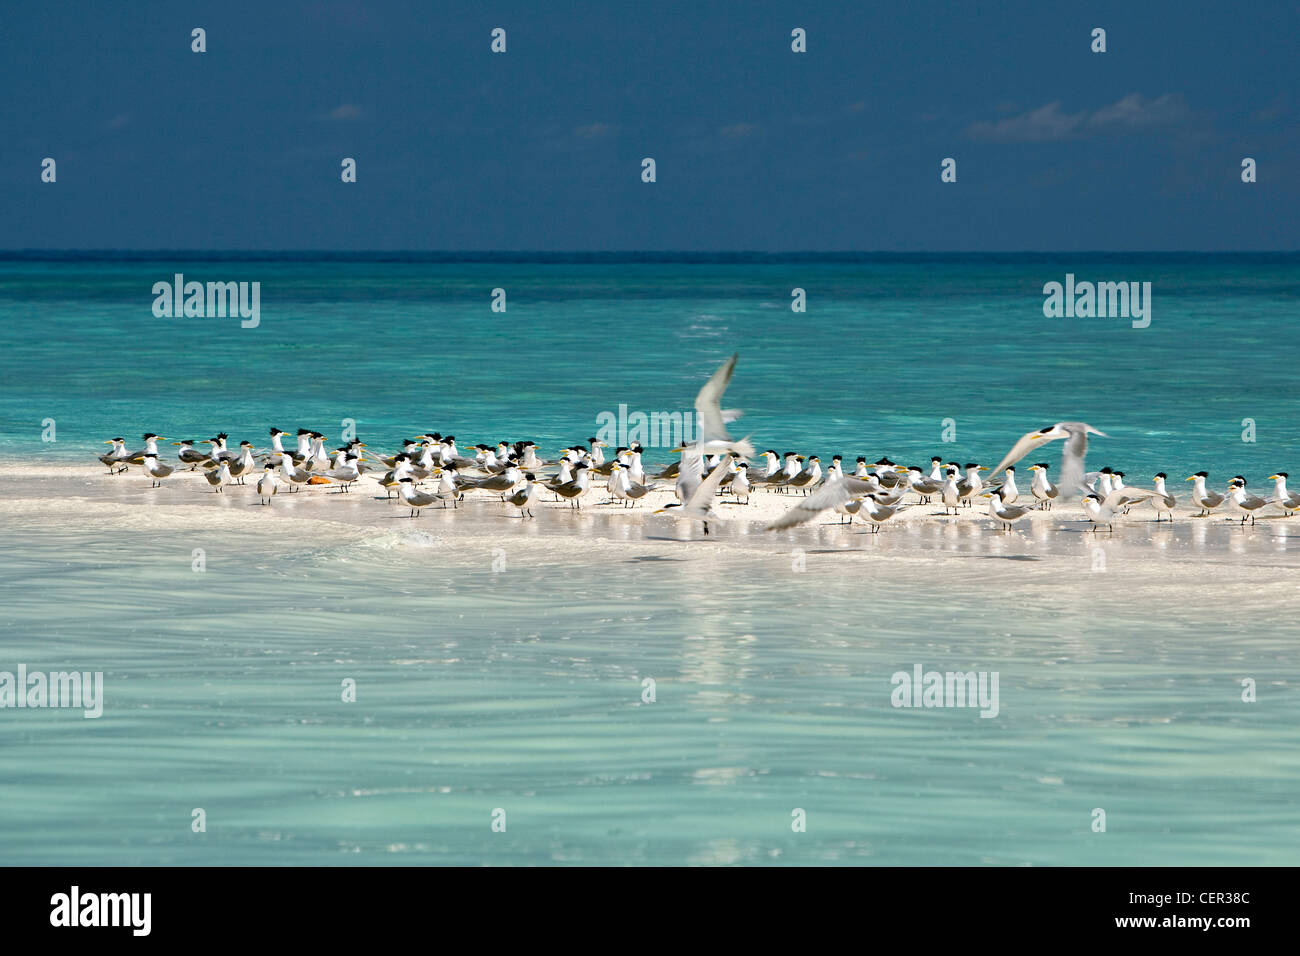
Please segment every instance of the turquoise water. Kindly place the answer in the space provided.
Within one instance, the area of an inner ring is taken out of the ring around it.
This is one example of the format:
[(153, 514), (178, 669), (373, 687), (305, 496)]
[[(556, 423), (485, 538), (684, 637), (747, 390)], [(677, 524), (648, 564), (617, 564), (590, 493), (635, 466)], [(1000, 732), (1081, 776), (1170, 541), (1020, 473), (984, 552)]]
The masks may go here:
[[(484, 509), (392, 530), (327, 523), (252, 531), (230, 508), (158, 515), (138, 503), (110, 516), (51, 507), (0, 511), (0, 668), (103, 670), (107, 701), (97, 721), (68, 710), (0, 710), (0, 862), (76, 864), (686, 864), (1294, 864), (1300, 818), (1294, 561), (1285, 521), (1236, 534), (1201, 524), (1157, 531), (1197, 560), (1114, 554), (1111, 574), (1088, 574), (1088, 549), (971, 534), (969, 550), (934, 565), (881, 534), (880, 554), (855, 565), (810, 548), (805, 572), (792, 574), (790, 546), (756, 540), (729, 551), (661, 540), (664, 528), (620, 536), (595, 517), (565, 527), (549, 514), (525, 529)], [(1023, 430), (1061, 418), (1084, 419), (1111, 433), (1093, 446), (1129, 470), (1232, 469), (1253, 482), (1297, 459), (1294, 318), (1300, 265), (1296, 258), (1039, 258), (828, 263), (0, 263), (0, 443), (5, 458), (48, 457), (81, 462), (112, 433), (263, 436), (268, 426), (330, 428), (349, 416), (372, 445), (433, 428), (477, 441), (530, 436), (551, 447), (587, 437), (600, 410), (686, 408), (701, 378), (734, 348), (742, 357), (729, 397), (758, 443), (822, 453), (993, 459)], [(1043, 320), (1041, 285), (1065, 275), (1154, 282), (1154, 322), (1143, 331), (1118, 320)], [(177, 270), (192, 278), (263, 281), (261, 328), (241, 331), (235, 319), (154, 320), (150, 285)], [(1000, 711), (892, 708), (890, 675), (919, 663), (927, 669), (999, 672)], [(809, 313), (789, 313), (789, 288), (808, 289)], [(488, 311), (491, 288), (508, 291), (506, 315)], [(943, 418), (956, 419), (957, 443), (939, 445)], [(1241, 702), (1241, 679), (1258, 681), (1258, 703)], [(57, 421), (58, 442), (39, 442), (44, 417)], [(1094, 807), (1107, 811), (1107, 833), (1091, 832)], [(1245, 417), (1256, 419), (1258, 442), (1240, 440)], [(193, 809), (206, 811), (207, 832), (191, 832)], [(807, 811), (807, 832), (791, 831), (794, 809)], [(192, 571), (192, 548), (206, 550), (206, 571)], [(494, 809), (506, 810), (506, 832), (492, 832)], [(645, 677), (657, 681), (654, 703), (641, 699)], [(340, 700), (347, 679), (356, 680), (356, 702)], [(866, 547), (855, 534), (827, 546)], [(456, 537), (467, 519), (483, 534)]]
[[(603, 410), (688, 410), (699, 383), (732, 349), (742, 353), (728, 402), (746, 411), (743, 423), (761, 445), (813, 453), (989, 461), (1028, 429), (1060, 419), (1089, 421), (1112, 435), (1103, 452), (1135, 473), (1229, 469), (1256, 484), (1300, 453), (1296, 376), (1300, 345), (1288, 331), (1300, 306), (1300, 256), (1040, 256), (878, 257), (853, 262), (639, 263), (156, 261), (100, 262), (0, 262), (0, 453), (80, 457), (108, 436), (151, 432), (202, 439), (220, 430), (262, 442), (269, 427), (312, 427), (336, 438), (342, 419), (354, 419), (363, 438), (393, 444), (415, 430), (435, 430), (478, 442), (529, 437), (553, 448), (587, 438)], [(1068, 271), (1084, 280), (1153, 282), (1151, 327), (1135, 330), (1123, 319), (1044, 319), (1043, 283), (1063, 280)], [(243, 330), (235, 318), (155, 319), (151, 286), (178, 273), (197, 281), (261, 281), (261, 325)], [(794, 287), (807, 290), (808, 312), (789, 311)], [(507, 313), (489, 310), (493, 288), (507, 290)], [(57, 444), (39, 442), (46, 417), (57, 421)], [(1255, 443), (1242, 442), (1243, 419), (1255, 421)], [(954, 420), (956, 442), (941, 444), (946, 418)]]

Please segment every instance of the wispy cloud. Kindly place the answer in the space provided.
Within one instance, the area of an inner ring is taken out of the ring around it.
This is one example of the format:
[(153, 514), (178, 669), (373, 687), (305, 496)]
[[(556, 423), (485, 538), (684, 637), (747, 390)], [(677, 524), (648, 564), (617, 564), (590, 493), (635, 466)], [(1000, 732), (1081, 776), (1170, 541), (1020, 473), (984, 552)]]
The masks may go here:
[(595, 122), (587, 125), (576, 127), (574, 131), (577, 136), (584, 139), (599, 139), (607, 136), (614, 132), (615, 127), (611, 125), (599, 122)]
[(348, 121), (357, 119), (362, 116), (362, 110), (356, 105), (344, 103), (329, 111), (327, 115), (329, 119), (340, 121)]
[(1035, 109), (994, 121), (980, 121), (969, 125), (965, 133), (969, 138), (993, 142), (1055, 142), (1104, 135), (1120, 135), (1162, 128), (1171, 128), (1186, 124), (1192, 115), (1182, 94), (1165, 94), (1151, 100), (1133, 92), (1116, 102), (1097, 109), (1068, 113), (1062, 110), (1060, 101), (1053, 101)]
[(1287, 99), (1285, 94), (1279, 93), (1268, 106), (1253, 112), (1250, 117), (1251, 121), (1257, 123), (1272, 123), (1287, 113)]
[(724, 137), (730, 139), (739, 139), (747, 137), (756, 132), (759, 128), (754, 124), (742, 122), (723, 126), (719, 132)]

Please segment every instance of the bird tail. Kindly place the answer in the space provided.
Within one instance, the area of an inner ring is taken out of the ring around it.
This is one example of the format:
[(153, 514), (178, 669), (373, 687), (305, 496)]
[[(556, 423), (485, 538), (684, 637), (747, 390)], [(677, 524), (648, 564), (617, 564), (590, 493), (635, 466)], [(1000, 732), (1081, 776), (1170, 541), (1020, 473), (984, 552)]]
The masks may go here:
[(755, 454), (754, 446), (749, 441), (749, 435), (735, 442), (732, 442), (731, 447), (732, 452), (743, 458), (752, 458)]

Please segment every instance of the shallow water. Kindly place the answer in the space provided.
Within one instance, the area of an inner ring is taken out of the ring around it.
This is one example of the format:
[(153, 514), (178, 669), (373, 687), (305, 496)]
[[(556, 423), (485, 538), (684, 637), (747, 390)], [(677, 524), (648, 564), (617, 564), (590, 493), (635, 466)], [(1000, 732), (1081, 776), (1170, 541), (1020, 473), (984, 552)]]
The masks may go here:
[[(104, 716), (86, 721), (77, 710), (0, 710), (0, 862), (74, 864), (496, 863), (1294, 864), (1300, 828), (1295, 518), (1242, 529), (1211, 521), (1135, 528), (1099, 543), (1073, 529), (1008, 535), (932, 523), (875, 535), (819, 527), (776, 539), (720, 527), (713, 542), (680, 541), (673, 525), (551, 514), (524, 527), (485, 508), (409, 522), (351, 523), (342, 501), (278, 503), (265, 520), (240, 497), (188, 509), (180, 492), (148, 493), (137, 475), (100, 501), (98, 477), (66, 494), (6, 477), (0, 509), (0, 669), (104, 671)], [(1295, 312), (1295, 259), (1061, 261), (1041, 258), (1005, 261), (641, 265), (180, 263), (194, 277), (263, 279), (263, 327), (151, 318), (149, 286), (177, 264), (0, 263), (0, 448), (8, 456), (85, 462), (103, 436), (152, 430), (196, 438), (219, 429), (260, 440), (269, 425), (323, 427), (349, 417), (380, 448), (414, 430), (455, 428), (473, 441), (528, 435), (556, 446), (591, 434), (598, 410), (683, 408), (722, 354), (741, 348), (733, 401), (760, 443), (830, 453), (992, 459), (1024, 430), (1057, 418), (1087, 419), (1111, 433), (1094, 447), (1131, 471), (1207, 468), (1261, 478), (1297, 457), (1296, 340), (1270, 338), (1269, 329)], [(1039, 288), (1065, 272), (1157, 281), (1153, 326), (1043, 324)], [(924, 670), (998, 672), (999, 714), (983, 719), (975, 708), (894, 708), (892, 674)], [(487, 312), (490, 288), (511, 290), (506, 318)], [(809, 288), (809, 315), (788, 312), (791, 286)], [(939, 445), (942, 418), (956, 418), (958, 442)], [(40, 443), (40, 421), (57, 419), (59, 442)], [(1258, 420), (1259, 442), (1240, 441), (1244, 417)], [(1257, 681), (1258, 702), (1242, 702), (1244, 678)], [(191, 832), (193, 808), (206, 811), (207, 832)], [(807, 832), (791, 832), (794, 809), (806, 810)], [(1094, 808), (1106, 810), (1106, 833), (1092, 832)], [(492, 832), (493, 809), (506, 810), (506, 832)], [(344, 679), (356, 680), (356, 702), (341, 700)]]
[[(76, 529), (7, 536), (0, 574), (10, 605), (0, 635), (7, 659), (38, 669), (103, 670), (105, 715), (94, 721), (67, 710), (7, 710), (1, 754), (0, 859), (13, 863), (953, 863), (1291, 863), (1299, 830), (1292, 580), (1253, 567), (1231, 616), (1182, 599), (1232, 567), (1189, 564), (1153, 575), (1120, 565), (1107, 575), (1014, 561), (930, 561), (811, 553), (804, 573), (792, 573), (789, 553), (692, 551), (689, 544), (595, 544), (587, 554), (504, 539), (505, 568), (494, 573), (492, 549), (421, 530), (371, 533), (344, 528), (309, 546), (216, 530), (183, 534), (116, 533), (89, 543)], [(919, 663), (926, 669), (999, 672), (999, 714), (990, 720), (974, 709), (894, 709), (890, 675)], [(1258, 680), (1259, 703), (1241, 702), (1241, 678)], [(193, 808), (207, 811), (207, 833), (190, 832)], [(1095, 807), (1107, 811), (1107, 834), (1089, 830)], [(791, 832), (793, 809), (807, 811), (807, 833)], [(191, 570), (192, 546), (206, 550), (206, 571)], [(491, 831), (493, 809), (506, 809), (506, 833)], [(356, 680), (356, 702), (341, 702), (343, 679)], [(655, 679), (656, 701), (642, 702), (644, 678)]]

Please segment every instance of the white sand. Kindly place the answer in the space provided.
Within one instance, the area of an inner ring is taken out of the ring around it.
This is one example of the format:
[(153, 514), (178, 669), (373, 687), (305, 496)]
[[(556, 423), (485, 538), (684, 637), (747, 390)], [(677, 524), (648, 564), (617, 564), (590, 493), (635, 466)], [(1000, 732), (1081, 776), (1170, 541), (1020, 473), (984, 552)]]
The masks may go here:
[(874, 533), (862, 518), (846, 526), (832, 510), (790, 531), (768, 532), (763, 526), (795, 503), (796, 496), (756, 491), (747, 505), (734, 504), (732, 496), (720, 496), (715, 506), (722, 516), (705, 538), (699, 525), (652, 512), (675, 499), (671, 480), (633, 509), (609, 503), (602, 478), (576, 511), (543, 490), (534, 520), (521, 520), (515, 509), (486, 492), (469, 492), (460, 509), (431, 507), (415, 519), (395, 496), (390, 500), (369, 474), (346, 495), (323, 485), (277, 495), (270, 507), (259, 506), (254, 478), (214, 494), (199, 472), (177, 472), (155, 490), (139, 467), (112, 477), (100, 466), (14, 462), (0, 464), (0, 525), (18, 530), (73, 525), (80, 529), (184, 530), (197, 527), (259, 533), (271, 528), (286, 541), (318, 542), (322, 536), (375, 536), (374, 532), (430, 535), (432, 540), (476, 544), (527, 541), (558, 554), (577, 545), (590, 551), (599, 547), (677, 548), (683, 540), (711, 555), (753, 548), (787, 558), (798, 548), (811, 555), (826, 551), (880, 558), (929, 561), (976, 556), (1046, 561), (1075, 571), (1105, 568), (1110, 561), (1158, 563), (1186, 562), (1249, 566), (1257, 571), (1300, 567), (1300, 517), (1263, 517), (1253, 529), (1219, 513), (1203, 519), (1182, 499), (1172, 522), (1155, 522), (1154, 509), (1141, 504), (1116, 522), (1114, 533), (1093, 534), (1078, 502), (1034, 514), (1009, 532), (1000, 531), (987, 511), (987, 502), (944, 517), (941, 505), (914, 505)]

